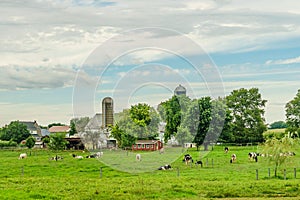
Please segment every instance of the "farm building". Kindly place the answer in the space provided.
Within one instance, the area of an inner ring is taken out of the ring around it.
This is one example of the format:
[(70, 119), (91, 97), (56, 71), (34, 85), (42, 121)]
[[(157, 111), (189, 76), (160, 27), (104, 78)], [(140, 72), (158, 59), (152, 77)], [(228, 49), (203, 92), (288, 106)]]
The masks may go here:
[(139, 150), (148, 151), (152, 151), (161, 150), (159, 149), (163, 148), (163, 144), (158, 140), (137, 140), (135, 144), (132, 145), (132, 150)]
[(82, 142), (80, 137), (68, 137), (64, 139), (69, 142), (68, 143), (66, 146), (68, 148), (66, 149), (82, 150), (86, 149), (85, 148), (84, 144)]

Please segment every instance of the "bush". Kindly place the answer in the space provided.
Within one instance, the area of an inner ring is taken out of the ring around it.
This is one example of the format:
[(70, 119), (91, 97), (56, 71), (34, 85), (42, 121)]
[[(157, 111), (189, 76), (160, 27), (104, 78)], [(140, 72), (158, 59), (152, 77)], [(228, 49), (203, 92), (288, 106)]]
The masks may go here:
[(9, 147), (16, 147), (17, 145), (17, 143), (13, 141), (4, 141), (0, 140), (0, 148)]

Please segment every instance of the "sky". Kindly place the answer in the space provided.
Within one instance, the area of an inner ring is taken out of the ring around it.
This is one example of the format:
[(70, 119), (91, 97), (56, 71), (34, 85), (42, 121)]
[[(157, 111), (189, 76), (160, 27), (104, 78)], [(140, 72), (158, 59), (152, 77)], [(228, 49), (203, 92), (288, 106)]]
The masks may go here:
[(294, 98), (299, 88), (300, 68), (300, 2), (296, 0), (277, 1), (267, 0), (252, 1), (242, 0), (189, 0), (185, 1), (169, 0), (150, 1), (143, 0), (117, 1), (88, 0), (84, 1), (74, 0), (56, 0), (50, 1), (35, 0), (21, 1), (1, 0), (0, 6), (0, 128), (14, 120), (27, 121), (35, 120), (41, 125), (47, 125), (54, 122), (68, 123), (73, 117), (92, 116), (101, 111), (101, 100), (108, 95), (114, 99), (114, 110), (118, 112), (136, 103), (143, 102), (155, 106), (171, 97), (175, 88), (180, 84), (186, 87), (188, 96), (195, 98), (206, 96), (216, 97), (229, 95), (232, 90), (256, 87), (267, 102), (264, 116), (267, 123), (285, 119), (285, 104)]

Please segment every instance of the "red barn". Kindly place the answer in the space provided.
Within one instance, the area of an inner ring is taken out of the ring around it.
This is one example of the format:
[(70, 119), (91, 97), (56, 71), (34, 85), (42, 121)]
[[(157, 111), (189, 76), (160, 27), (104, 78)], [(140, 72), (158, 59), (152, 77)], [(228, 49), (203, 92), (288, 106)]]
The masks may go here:
[(132, 145), (132, 150), (137, 150), (150, 151), (154, 151), (159, 150), (164, 147), (163, 146), (162, 142), (158, 140), (137, 140), (135, 144)]

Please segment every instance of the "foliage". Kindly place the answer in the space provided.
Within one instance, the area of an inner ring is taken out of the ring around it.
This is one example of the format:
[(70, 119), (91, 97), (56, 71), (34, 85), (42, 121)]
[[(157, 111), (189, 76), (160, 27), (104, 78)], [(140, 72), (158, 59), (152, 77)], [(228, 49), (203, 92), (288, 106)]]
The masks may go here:
[(112, 127), (111, 132), (111, 136), (117, 140), (118, 147), (122, 148), (129, 147), (130, 147), (135, 143), (136, 139), (133, 135), (129, 134), (126, 134), (124, 130), (122, 130), (116, 123), (116, 125)]
[(286, 136), (285, 129), (270, 129), (266, 131), (263, 134), (263, 136), (264, 140), (273, 139), (271, 138), (281, 139)]
[(11, 140), (18, 143), (18, 144), (23, 140), (24, 140), (30, 136), (30, 132), (27, 130), (27, 126), (23, 124), (18, 121), (14, 121), (7, 125), (1, 129), (0, 135), (0, 139), (3, 140), (9, 141)]
[(68, 143), (65, 139), (65, 133), (54, 133), (56, 134), (51, 134), (50, 137), (50, 142), (48, 144), (49, 149), (54, 150), (64, 150), (66, 146)]
[(141, 126), (134, 122), (130, 114), (130, 109), (125, 109), (120, 113), (119, 114), (119, 119), (117, 122), (118, 126), (127, 134), (129, 134), (135, 137), (136, 138), (144, 139), (148, 139), (156, 137), (158, 133), (158, 124), (160, 120), (158, 113), (156, 112), (154, 108), (150, 107), (149, 112), (150, 122), (149, 124), (145, 126)]
[(77, 132), (75, 122), (71, 120), (70, 123), (70, 128), (69, 135), (71, 136), (76, 134)]
[(232, 130), (234, 134), (234, 138), (235, 142), (241, 143), (250, 142), (259, 142), (263, 141), (263, 133), (266, 129), (266, 125), (264, 124), (265, 120), (263, 116), (264, 114), (264, 108), (267, 101), (262, 99), (261, 95), (257, 88), (252, 88), (248, 90), (243, 88), (237, 90), (233, 90), (230, 95), (226, 97), (226, 103), (228, 107), (231, 112), (232, 120)]
[(48, 125), (48, 128), (51, 128), (53, 126), (64, 126), (66, 125), (58, 122), (56, 123), (52, 123)]
[(298, 143), (298, 141), (292, 138), (288, 137), (285, 137), (281, 139), (273, 138), (269, 139), (265, 142), (263, 152), (261, 153), (265, 154), (268, 160), (275, 163), (275, 176), (277, 176), (277, 170), (279, 166), (286, 162), (286, 160), (290, 157), (288, 156), (283, 156), (283, 154), (289, 152), (293, 152)]
[(274, 122), (269, 125), (269, 129), (280, 129), (287, 128), (287, 124), (283, 121), (278, 121)]
[[(211, 111), (212, 107), (211, 102), (211, 98), (209, 97), (203, 97), (198, 100), (199, 113), (198, 120), (199, 120), (198, 123), (197, 133), (196, 134), (193, 142), (195, 142), (198, 150), (201, 144), (202, 145), (203, 144), (205, 148), (206, 151), (209, 143), (207, 143), (209, 142), (204, 140), (207, 133), (209, 129), (210, 123), (212, 118), (211, 114), (212, 115)], [(205, 143), (202, 142), (206, 141), (205, 142)]]
[(294, 98), (294, 99), (288, 102), (285, 107), (286, 109), (286, 115), (287, 127), (288, 125), (287, 130), (292, 136), (293, 137), (299, 137), (300, 135), (300, 88)]
[(91, 144), (93, 150), (99, 148), (99, 142), (101, 142), (102, 143), (104, 139), (101, 136), (101, 134), (104, 134), (103, 130), (94, 131), (89, 129), (88, 129), (82, 134), (81, 135), (82, 139), (85, 144)]
[(177, 133), (175, 137), (179, 144), (183, 146), (185, 142), (186, 143), (189, 143), (193, 141), (193, 137), (190, 133), (188, 129), (188, 128), (181, 126), (179, 127), (178, 128)]
[(26, 140), (26, 141), (25, 145), (30, 149), (34, 147), (36, 140), (31, 136), (29, 136)]
[(16, 142), (9, 140), (11, 141), (4, 141), (0, 140), (0, 148), (7, 147), (16, 147), (17, 145), (17, 143)]
[(180, 126), (181, 120), (181, 106), (179, 100), (177, 96), (173, 96), (172, 98), (166, 101), (161, 103), (165, 111), (164, 111), (166, 115), (166, 123), (164, 137), (164, 142), (167, 143), (167, 141), (172, 137), (170, 136), (176, 135), (178, 127)]
[(133, 122), (142, 127), (145, 127), (149, 125), (151, 121), (150, 114), (150, 106), (148, 104), (140, 103), (136, 105), (132, 105), (129, 112), (130, 112), (130, 116), (133, 121)]

